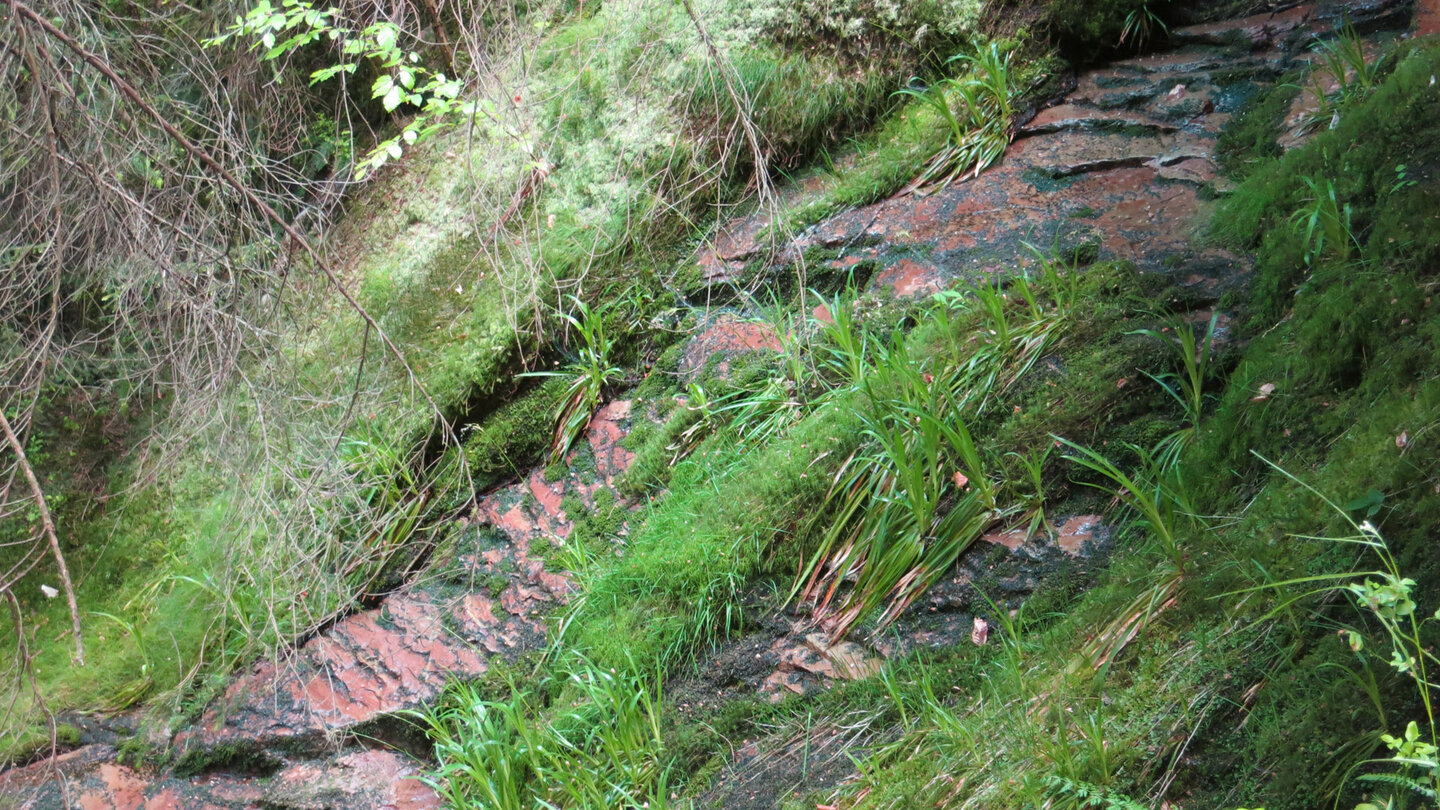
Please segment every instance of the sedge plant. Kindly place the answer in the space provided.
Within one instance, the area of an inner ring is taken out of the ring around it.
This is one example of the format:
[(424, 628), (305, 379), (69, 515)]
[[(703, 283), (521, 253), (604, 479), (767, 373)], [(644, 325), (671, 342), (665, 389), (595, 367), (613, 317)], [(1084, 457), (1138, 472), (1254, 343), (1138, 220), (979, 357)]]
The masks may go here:
[(573, 808), (577, 810), (608, 810), (612, 808), (660, 810), (668, 805), (668, 775), (661, 736), (661, 704), (658, 679), (599, 667), (577, 655), (543, 686), (558, 688), (561, 700), (548, 707), (533, 695), (513, 689), (509, 699), (491, 700), (472, 684), (456, 684), (438, 704), (409, 714), (425, 729), (433, 744), (438, 767), (427, 780), (452, 807), (478, 807), (487, 810), (533, 810), (537, 808)]
[(1117, 43), (1122, 46), (1129, 44), (1142, 49), (1157, 31), (1163, 36), (1168, 36), (1169, 30), (1165, 22), (1150, 6), (1149, 0), (1142, 0), (1139, 6), (1128, 13)]
[(1317, 38), (1312, 47), (1318, 68), (1312, 71), (1309, 95), (1314, 100), (1314, 108), (1304, 115), (1297, 129), (1298, 134), (1305, 135), (1323, 127), (1334, 128), (1347, 108), (1371, 94), (1379, 84), (1380, 72), (1384, 59), (1367, 60), (1364, 41), (1353, 26), (1348, 24), (1338, 30), (1332, 39)]
[(1186, 578), (1190, 572), (1185, 551), (1179, 543), (1180, 520), (1198, 521), (1177, 465), (1163, 460), (1159, 452), (1131, 445), (1124, 446), (1139, 459), (1138, 470), (1126, 472), (1110, 459), (1094, 450), (1055, 435), (1054, 440), (1072, 451), (1063, 458), (1104, 478), (1105, 484), (1085, 483), (1095, 488), (1114, 492), (1117, 498), (1136, 514), (1135, 527), (1147, 532), (1160, 547), (1162, 559), (1152, 572), (1149, 582), (1113, 620), (1086, 645), (1083, 660), (1096, 669), (1103, 667), (1144, 630), (1152, 618), (1178, 601)]
[(576, 296), (570, 296), (575, 313), (559, 313), (579, 340), (577, 355), (560, 371), (528, 372), (520, 377), (565, 377), (571, 381), (556, 413), (553, 434), (547, 463), (553, 465), (561, 462), (585, 431), (608, 385), (623, 375), (623, 369), (613, 365), (612, 354), (615, 343), (608, 333), (605, 322), (606, 310), (604, 306), (593, 308)]
[(1183, 450), (1194, 441), (1198, 431), (1205, 401), (1204, 384), (1209, 367), (1219, 315), (1215, 312), (1210, 319), (1203, 335), (1198, 335), (1192, 324), (1175, 322), (1167, 331), (1173, 333), (1173, 340), (1167, 333), (1151, 329), (1139, 330), (1128, 334), (1144, 335), (1171, 345), (1177, 350), (1182, 372), (1155, 374), (1142, 370), (1143, 374), (1155, 382), (1182, 408), (1186, 425), (1172, 433), (1161, 441), (1154, 451), (1158, 464), (1163, 468), (1173, 467), (1178, 461)]
[(1016, 91), (1013, 85), (1011, 60), (1013, 53), (994, 42), (972, 54), (955, 54), (946, 63), (957, 63), (967, 70), (963, 76), (945, 79), (927, 87), (905, 87), (896, 93), (914, 98), (935, 112), (948, 128), (948, 140), (945, 148), (931, 159), (911, 188), (918, 188), (933, 183), (947, 184), (967, 173), (973, 178), (998, 161), (1004, 154), (1013, 136), (1012, 129)]
[(1301, 178), (1311, 192), (1303, 204), (1291, 215), (1291, 223), (1301, 234), (1305, 244), (1305, 262), (1312, 267), (1325, 258), (1334, 258), (1342, 262), (1348, 261), (1358, 243), (1351, 227), (1352, 205), (1339, 201), (1333, 180), (1328, 179), (1321, 181), (1308, 176)]

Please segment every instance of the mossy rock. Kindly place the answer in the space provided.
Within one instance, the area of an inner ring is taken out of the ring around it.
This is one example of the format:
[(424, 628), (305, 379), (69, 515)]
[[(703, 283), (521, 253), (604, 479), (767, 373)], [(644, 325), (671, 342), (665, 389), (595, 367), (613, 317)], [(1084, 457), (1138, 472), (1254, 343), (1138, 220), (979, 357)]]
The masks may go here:
[(518, 397), (505, 404), (471, 428), (463, 443), (466, 461), (478, 487), (483, 489), (509, 477), (520, 475), (541, 459), (551, 442), (557, 412), (564, 399), (569, 383), (565, 378), (556, 377), (530, 388)]

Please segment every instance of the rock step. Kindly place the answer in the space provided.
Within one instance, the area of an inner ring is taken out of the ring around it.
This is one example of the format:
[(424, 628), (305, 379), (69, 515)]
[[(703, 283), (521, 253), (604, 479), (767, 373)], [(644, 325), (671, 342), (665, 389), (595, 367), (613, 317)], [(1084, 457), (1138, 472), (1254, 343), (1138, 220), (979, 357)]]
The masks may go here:
[(201, 762), (213, 752), (240, 748), (260, 752), (309, 746), (434, 700), (451, 680), (481, 677), (496, 657), (510, 659), (546, 644), (548, 612), (566, 603), (573, 586), (566, 573), (547, 569), (543, 551), (563, 543), (573, 525), (561, 505), (572, 494), (589, 508), (601, 487), (612, 488), (634, 457), (618, 444), (629, 426), (630, 402), (617, 400), (602, 407), (589, 424), (585, 441), (570, 454), (571, 471), (557, 481), (547, 481), (542, 470), (484, 497), (473, 512), (473, 527), (463, 535), (447, 568), (386, 598), (380, 607), (346, 617), (281, 662), (262, 661), (235, 680), (194, 727), (176, 736), (173, 745), (182, 757)]
[(348, 810), (435, 810), (443, 805), (435, 791), (419, 779), (424, 766), (400, 753), (386, 750), (357, 750), (323, 760), (309, 760), (286, 764), (274, 776), (262, 777), (216, 773), (189, 780), (146, 775), (114, 761), (118, 752), (109, 745), (90, 745), (45, 762), (0, 774), (0, 796), (16, 803), (4, 805), (22, 810), (257, 810), (344, 808)]
[[(1173, 50), (1131, 58), (1082, 73), (1066, 98), (1040, 111), (1021, 128), (1002, 162), (975, 180), (962, 179), (936, 191), (900, 196), (833, 216), (807, 229), (786, 249), (777, 251), (754, 241), (765, 222), (753, 215), (722, 226), (712, 248), (696, 256), (703, 277), (728, 280), (745, 263), (765, 255), (781, 267), (814, 246), (841, 252), (826, 265), (839, 271), (865, 261), (872, 266), (871, 284), (904, 295), (921, 295), (943, 288), (957, 279), (1012, 272), (1034, 261), (1029, 245), (1055, 249), (1067, 260), (1126, 259), (1149, 271), (1166, 272), (1202, 291), (1223, 290), (1248, 273), (1248, 261), (1224, 251), (1191, 247), (1191, 234), (1204, 225), (1209, 208), (1198, 189), (1219, 181), (1213, 153), (1220, 130), (1258, 83), (1272, 81), (1295, 65), (1293, 38), (1327, 25), (1336, 12), (1325, 4), (1308, 3), (1219, 25), (1182, 28)], [(1377, 8), (1394, 6), (1398, 0), (1366, 0)]]
[(1051, 178), (1062, 178), (1094, 172), (1151, 165), (1158, 167), (1171, 166), (1186, 160), (1210, 161), (1213, 151), (1213, 140), (1207, 137), (1178, 132), (1156, 135), (1118, 136), (1102, 132), (1074, 131), (1063, 137), (1032, 138), (1018, 143), (1012, 148), (1011, 159), (1043, 172)]
[(1025, 137), (1069, 131), (1140, 131), (1150, 134), (1169, 134), (1178, 131), (1180, 127), (1173, 122), (1154, 118), (1142, 113), (1124, 109), (1099, 109), (1083, 103), (1065, 103), (1042, 111), (1017, 131), (1020, 136)]

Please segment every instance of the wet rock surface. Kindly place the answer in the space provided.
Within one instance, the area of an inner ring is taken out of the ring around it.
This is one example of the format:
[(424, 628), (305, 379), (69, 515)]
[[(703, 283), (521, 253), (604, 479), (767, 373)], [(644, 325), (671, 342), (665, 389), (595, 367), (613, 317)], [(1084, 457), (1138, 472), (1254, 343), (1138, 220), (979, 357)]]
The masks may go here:
[(54, 807), (77, 808), (81, 810), (228, 810), (232, 808), (284, 808), (296, 810), (321, 810), (325, 808), (352, 808), (356, 810), (431, 810), (442, 806), (436, 793), (419, 778), (423, 765), (400, 753), (382, 750), (354, 750), (326, 760), (302, 761), (285, 767), (271, 778), (217, 773), (190, 779), (156, 777), (115, 762), (117, 752), (112, 746), (96, 744), (77, 749), (49, 762), (43, 762), (0, 775), (0, 794), (15, 801), (17, 810)]
[(926, 193), (904, 195), (835, 215), (808, 228), (784, 251), (757, 242), (749, 219), (721, 227), (723, 250), (696, 255), (702, 278), (729, 280), (742, 263), (770, 254), (782, 265), (814, 247), (840, 252), (824, 264), (835, 271), (870, 262), (877, 268), (870, 286), (904, 296), (926, 295), (963, 279), (972, 281), (1016, 272), (1035, 262), (1032, 247), (1082, 265), (1100, 259), (1129, 260), (1144, 271), (1168, 274), (1210, 300), (1245, 282), (1251, 267), (1247, 258), (1213, 246), (1198, 245), (1194, 237), (1209, 219), (1212, 198), (1225, 190), (1215, 162), (1215, 144), (1225, 123), (1261, 87), (1310, 62), (1309, 43), (1347, 18), (1363, 30), (1404, 24), (1411, 4), (1397, 0), (1374, 0), (1356, 3), (1303, 3), (1237, 20), (1174, 29), (1168, 51), (1123, 60), (1079, 75), (1072, 91), (1022, 125), (1002, 163), (977, 177)]

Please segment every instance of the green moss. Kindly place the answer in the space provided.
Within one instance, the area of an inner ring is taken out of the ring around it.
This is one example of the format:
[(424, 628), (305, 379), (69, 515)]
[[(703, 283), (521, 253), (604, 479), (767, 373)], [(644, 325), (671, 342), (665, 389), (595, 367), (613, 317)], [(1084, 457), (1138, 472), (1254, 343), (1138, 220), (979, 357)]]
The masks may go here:
[(184, 752), (175, 761), (172, 771), (176, 777), (185, 778), (221, 769), (228, 769), (248, 773), (262, 773), (272, 771), (283, 764), (281, 760), (256, 748), (253, 743), (246, 741), (235, 741), (206, 748), (196, 747)]
[(506, 403), (471, 429), (463, 444), (466, 460), (478, 488), (483, 489), (505, 478), (522, 475), (543, 456), (551, 441), (557, 410), (563, 401), (568, 387), (567, 379), (557, 377), (549, 379), (517, 398)]
[[(755, 127), (770, 134), (771, 159), (779, 166), (793, 166), (822, 146), (872, 120), (896, 104), (891, 95), (900, 76), (873, 63), (863, 70), (847, 70), (826, 51), (792, 52), (755, 47), (733, 58), (734, 70), (756, 116)], [(709, 65), (695, 65), (696, 75), (683, 81), (692, 88), (685, 108), (717, 116), (727, 127), (736, 117), (732, 97)]]
[[(1232, 177), (1242, 178), (1269, 159), (1277, 158), (1284, 153), (1277, 140), (1282, 133), (1281, 128), (1292, 103), (1301, 90), (1291, 81), (1282, 80), (1282, 83), (1252, 97), (1226, 125), (1216, 145), (1216, 155), (1221, 169)], [(1299, 77), (1287, 76), (1292, 81)]]
[(1249, 313), (1252, 325), (1258, 328), (1277, 322), (1293, 302), (1296, 287), (1306, 276), (1304, 235), (1288, 221), (1311, 194), (1302, 178), (1333, 181), (1338, 199), (1352, 209), (1350, 229), (1363, 245), (1373, 238), (1384, 240), (1374, 246), (1374, 259), (1423, 265), (1440, 256), (1440, 239), (1425, 221), (1434, 215), (1437, 186), (1427, 173), (1418, 185), (1395, 190), (1396, 166), (1431, 167), (1440, 164), (1440, 101), (1428, 82), (1440, 67), (1440, 48), (1433, 46), (1404, 55), (1393, 73), (1373, 95), (1345, 113), (1336, 128), (1317, 133), (1306, 146), (1256, 168), (1248, 180), (1224, 202), (1211, 227), (1217, 236), (1232, 244), (1259, 249), (1255, 290)]
[(0, 763), (7, 764), (25, 762), (48, 755), (53, 745), (57, 751), (64, 752), (80, 746), (82, 735), (80, 729), (72, 725), (58, 722), (55, 727), (53, 741), (48, 726), (31, 728), (7, 741), (0, 750)]
[(621, 532), (631, 517), (631, 512), (618, 502), (613, 491), (603, 487), (595, 491), (593, 508), (587, 508), (581, 499), (574, 495), (567, 496), (562, 503), (562, 508), (573, 525), (565, 541), (567, 545), (580, 547), (587, 556), (599, 554), (606, 555), (612, 554)]
[[(684, 432), (706, 417), (701, 411), (682, 404), (677, 382), (675, 386), (677, 391), (667, 403), (668, 416), (659, 425), (649, 424), (642, 430), (627, 437), (626, 446), (637, 454), (618, 485), (619, 489), (630, 497), (642, 497), (668, 485), (677, 457), (676, 445)], [(711, 416), (717, 431), (729, 417), (716, 411), (723, 403), (765, 384), (776, 368), (776, 357), (767, 350), (736, 354), (716, 353), (706, 358), (706, 363), (696, 376), (695, 383), (703, 389), (711, 407)]]
[(943, 59), (975, 32), (984, 26), (985, 5), (977, 0), (925, 0), (921, 2), (895, 4), (874, 0), (769, 0), (758, 5), (756, 17), (763, 21), (763, 29), (770, 38), (796, 51), (832, 50), (849, 65), (868, 65), (881, 62), (894, 64)]
[(1029, 167), (1022, 172), (1021, 179), (1030, 184), (1039, 192), (1053, 192), (1067, 188), (1076, 182), (1075, 176), (1057, 176), (1041, 167)]
[(690, 656), (733, 625), (735, 601), (746, 583), (770, 566), (789, 571), (800, 546), (784, 527), (815, 504), (825, 491), (829, 466), (843, 457), (856, 439), (853, 411), (837, 404), (817, 412), (762, 452), (744, 451), (730, 445), (711, 445), (675, 467), (668, 496), (645, 511), (642, 524), (629, 539), (624, 557), (596, 575), (588, 585), (587, 597), (570, 624), (571, 643), (602, 666), (622, 666), (626, 660), (658, 661), (673, 666), (690, 660)]

